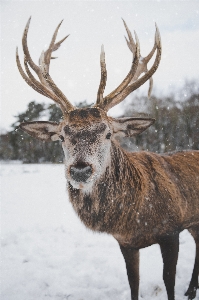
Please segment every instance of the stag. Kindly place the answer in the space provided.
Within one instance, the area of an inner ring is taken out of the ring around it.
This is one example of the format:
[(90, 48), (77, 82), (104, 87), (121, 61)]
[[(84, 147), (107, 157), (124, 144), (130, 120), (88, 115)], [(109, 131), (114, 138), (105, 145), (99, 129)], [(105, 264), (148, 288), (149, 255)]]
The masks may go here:
[[(83, 223), (93, 231), (105, 232), (113, 236), (118, 242), (125, 261), (131, 293), (131, 300), (138, 300), (139, 286), (139, 249), (158, 243), (160, 247), (164, 264), (163, 277), (169, 300), (175, 300), (174, 288), (175, 284), (176, 265), (179, 249), (179, 234), (183, 229), (188, 229), (194, 238), (196, 245), (196, 258), (191, 280), (186, 294), (190, 300), (195, 298), (198, 285), (199, 259), (199, 151), (183, 151), (174, 153), (158, 154), (144, 151), (133, 153), (129, 153), (122, 149), (117, 141), (117, 137), (129, 137), (138, 135), (154, 123), (154, 118), (113, 118), (107, 115), (108, 110), (122, 101), (132, 92), (150, 79), (149, 96), (152, 88), (152, 76), (157, 69), (161, 58), (161, 44), (159, 31), (156, 26), (155, 40), (153, 48), (147, 57), (140, 56), (140, 47), (138, 38), (135, 32), (135, 41), (125, 22), (124, 23), (128, 37), (127, 44), (133, 56), (132, 63), (129, 73), (118, 87), (108, 95), (104, 97), (104, 93), (107, 76), (104, 47), (102, 46), (100, 58), (101, 72), (101, 79), (96, 102), (92, 107), (79, 109), (73, 106), (54, 82), (49, 73), (49, 69), (52, 52), (58, 49), (61, 44), (67, 37), (56, 43), (56, 38), (61, 22), (57, 27), (47, 50), (41, 54), (38, 67), (33, 61), (28, 50), (27, 37), (30, 22), (30, 18), (23, 34), (22, 43), (24, 55), (25, 72), (22, 67), (17, 52), (16, 57), (18, 69), (24, 80), (37, 92), (55, 101), (60, 107), (63, 113), (63, 119), (60, 123), (50, 122), (25, 122), (21, 124), (20, 128), (35, 138), (45, 141), (52, 141), (61, 140), (65, 158), (65, 172), (70, 202)], [(156, 56), (152, 66), (148, 71), (147, 64), (156, 51)], [(34, 70), (39, 79), (35, 78), (30, 68)]]

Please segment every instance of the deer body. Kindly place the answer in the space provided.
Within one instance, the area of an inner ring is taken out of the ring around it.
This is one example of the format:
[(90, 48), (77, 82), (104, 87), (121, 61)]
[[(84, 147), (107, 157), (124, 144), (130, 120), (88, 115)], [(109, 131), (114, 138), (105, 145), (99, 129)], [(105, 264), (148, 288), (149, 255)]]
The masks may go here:
[[(169, 300), (175, 300), (174, 290), (176, 269), (179, 247), (179, 233), (186, 228), (190, 231), (196, 241), (196, 257), (192, 277), (186, 294), (189, 300), (195, 298), (198, 285), (199, 263), (199, 151), (187, 151), (161, 155), (148, 152), (128, 153), (121, 148), (117, 141), (117, 137), (130, 137), (141, 133), (154, 123), (155, 119), (147, 118), (114, 118), (107, 116), (108, 110), (122, 101), (132, 92), (150, 79), (149, 96), (152, 89), (152, 76), (158, 67), (161, 56), (161, 44), (159, 31), (156, 27), (154, 47), (146, 58), (141, 57), (138, 38), (135, 32), (136, 44), (130, 31), (124, 21), (128, 37), (127, 44), (133, 55), (133, 59), (130, 71), (122, 82), (115, 90), (105, 97), (103, 96), (107, 77), (104, 48), (102, 47), (100, 58), (101, 72), (101, 79), (97, 95), (97, 100), (93, 107), (81, 109), (74, 107), (56, 85), (49, 74), (50, 61), (52, 52), (57, 50), (65, 38), (55, 44), (55, 40), (61, 23), (57, 27), (47, 50), (41, 54), (38, 67), (33, 61), (28, 50), (27, 37), (30, 22), (30, 18), (24, 30), (22, 41), (26, 74), (21, 65), (17, 51), (16, 58), (19, 71), (23, 78), (34, 90), (43, 95), (54, 100), (60, 107), (63, 113), (63, 119), (60, 123), (50, 122), (28, 122), (20, 124), (20, 128), (35, 138), (45, 141), (61, 141), (65, 156), (65, 166), (69, 197), (73, 207), (84, 224), (93, 231), (104, 232), (112, 235), (118, 242), (125, 260), (132, 300), (138, 300), (139, 288), (139, 249), (158, 243), (161, 250), (164, 265), (163, 276)], [(148, 72), (147, 64), (157, 49), (156, 56), (153, 66)], [(30, 67), (34, 70), (40, 80), (35, 78), (31, 72)]]

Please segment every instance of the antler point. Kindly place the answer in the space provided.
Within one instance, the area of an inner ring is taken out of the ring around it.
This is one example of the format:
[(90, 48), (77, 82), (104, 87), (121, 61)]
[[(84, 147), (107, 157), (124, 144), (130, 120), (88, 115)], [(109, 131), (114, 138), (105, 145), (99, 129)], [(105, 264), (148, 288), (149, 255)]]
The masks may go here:
[(137, 44), (139, 45), (139, 39), (137, 34), (135, 30), (134, 31), (134, 32), (136, 43)]
[(161, 48), (161, 38), (160, 34), (159, 29), (156, 23), (155, 24), (156, 28), (155, 39), (157, 46), (160, 46)]
[(31, 15), (29, 18), (26, 26), (29, 26), (31, 19)]
[(58, 26), (58, 28), (59, 28), (64, 20), (65, 19), (62, 19)]
[(124, 19), (122, 17), (123, 24), (124, 22), (125, 27), (127, 27), (127, 25)]

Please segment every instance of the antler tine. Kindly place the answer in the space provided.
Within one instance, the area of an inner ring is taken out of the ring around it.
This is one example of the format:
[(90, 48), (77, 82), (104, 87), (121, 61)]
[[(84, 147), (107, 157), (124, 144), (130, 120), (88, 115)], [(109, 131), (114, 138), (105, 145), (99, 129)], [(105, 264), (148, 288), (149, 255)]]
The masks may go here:
[[(133, 42), (135, 45), (135, 52), (133, 56), (134, 56), (132, 63), (131, 68), (129, 72), (125, 78), (119, 86), (102, 100), (101, 100), (99, 104), (98, 100), (95, 105), (96, 106), (101, 107), (103, 110), (109, 102), (126, 88), (134, 76), (136, 72), (138, 65), (140, 54), (140, 47), (138, 38), (135, 32), (136, 45), (133, 40)], [(127, 31), (127, 34), (131, 36), (132, 37), (131, 33), (126, 24), (125, 22), (125, 27)]]
[[(145, 73), (148, 72), (147, 64), (152, 57), (155, 52), (157, 47), (156, 38), (156, 33), (155, 34), (155, 38), (154, 45), (152, 49), (149, 54), (145, 57), (140, 57), (139, 65), (136, 73), (130, 84), (134, 82), (134, 81), (138, 79), (141, 74), (141, 73)], [(148, 98), (149, 98), (151, 94), (153, 86), (153, 80), (151, 77), (149, 81)], [(155, 23), (156, 27), (156, 31), (157, 33), (157, 26)]]
[[(156, 32), (155, 34), (154, 45), (151, 51), (150, 52), (145, 58), (146, 63), (150, 62), (149, 61), (152, 57), (155, 52), (157, 46), (156, 41)], [(157, 27), (156, 30), (157, 32)]]
[(63, 42), (67, 39), (65, 38), (68, 38), (70, 34), (69, 34), (63, 38), (58, 42), (54, 45), (54, 50), (52, 51), (55, 51), (59, 48), (62, 43)]
[[(125, 28), (126, 29), (129, 40), (125, 37), (127, 44), (131, 52), (135, 55), (136, 49), (136, 45), (132, 36), (131, 32), (128, 28), (126, 23), (122, 18)], [(136, 35), (135, 31), (134, 32)]]
[(97, 103), (96, 101), (97, 106), (98, 106), (102, 105), (103, 101), (103, 94), (106, 86), (107, 74), (105, 59), (104, 45), (102, 45), (101, 48), (100, 60), (101, 72), (101, 79), (98, 91), (97, 98)]
[(156, 23), (155, 24), (156, 28), (155, 39), (157, 46), (159, 46), (161, 49), (161, 38), (160, 34), (159, 29)]
[[(50, 61), (52, 57), (51, 56), (52, 52), (57, 50), (60, 47), (61, 43), (70, 35), (68, 35), (59, 41), (60, 42), (55, 43), (55, 42), (57, 35), (59, 29), (63, 21), (63, 19), (58, 25), (54, 33), (49, 46), (48, 48), (44, 53), (44, 61), (46, 65), (47, 69), (47, 72), (49, 72)], [(39, 66), (40, 64), (40, 58), (39, 60)]]
[(28, 67), (27, 61), (26, 60), (26, 56), (24, 56), (24, 62), (25, 66), (28, 76), (26, 74), (23, 70), (22, 66), (21, 65), (18, 53), (18, 48), (16, 48), (16, 60), (18, 68), (19, 71), (22, 77), (30, 87), (31, 87), (37, 92), (51, 99), (52, 99), (59, 104), (61, 109), (64, 113), (66, 110), (63, 106), (58, 97), (55, 96), (49, 89), (44, 86), (38, 81), (37, 81), (31, 73)]
[(57, 35), (59, 29), (63, 21), (63, 20), (58, 24), (57, 28), (56, 28), (51, 40), (50, 44), (48, 48), (44, 53), (44, 60), (46, 64), (48, 67), (48, 73), (49, 71), (49, 67), (51, 56), (55, 42)]
[(66, 97), (62, 92), (57, 86), (54, 82), (53, 80), (47, 71), (47, 66), (44, 61), (45, 57), (43, 52), (43, 54), (40, 58), (41, 64), (40, 66), (42, 71), (42, 74), (47, 83), (56, 96), (58, 97), (63, 104), (65, 106), (66, 106), (67, 111), (73, 110), (74, 108), (67, 98)]
[[(156, 38), (157, 30), (159, 33), (157, 25), (155, 22), (156, 30), (154, 42), (154, 45), (151, 51), (145, 58), (145, 59), (146, 65), (152, 57), (155, 52), (157, 47)], [(153, 87), (153, 80), (152, 76), (149, 80), (149, 85), (148, 94), (148, 98), (150, 98)], [(147, 70), (148, 72), (148, 69)]]
[[(128, 28), (124, 20), (123, 19), (124, 24), (129, 40), (125, 37), (128, 46), (134, 57), (131, 69), (127, 76), (119, 86), (102, 100), (100, 102), (99, 106), (97, 101), (96, 105), (107, 111), (111, 108), (116, 105), (122, 101), (132, 92), (138, 88), (143, 84), (150, 78), (149, 84), (148, 97), (150, 97), (153, 85), (153, 79), (151, 78), (157, 69), (161, 58), (161, 41), (160, 34), (158, 28), (156, 24), (155, 42), (153, 48), (149, 54), (146, 58), (141, 57), (140, 53), (139, 40), (135, 31), (135, 36), (136, 44), (133, 38), (131, 32)], [(147, 64), (153, 55), (156, 49), (157, 49), (156, 59), (153, 65), (148, 72)], [(146, 73), (140, 78), (138, 77), (142, 74), (140, 73)]]
[[(113, 99), (110, 99), (107, 103), (105, 108), (103, 108), (107, 111), (114, 106), (118, 104), (124, 100), (127, 96), (142, 85), (149, 79), (150, 79), (153, 74), (154, 74), (158, 67), (161, 59), (161, 50), (162, 52), (161, 44), (161, 40), (159, 31), (157, 29), (156, 34), (156, 46), (157, 52), (155, 60), (153, 65), (149, 71), (147, 72), (140, 78), (134, 82), (130, 84), (119, 94)], [(152, 83), (151, 81), (151, 85), (152, 87)]]
[(148, 100), (150, 98), (153, 87), (153, 79), (154, 78), (150, 77), (149, 82), (148, 96)]
[[(149, 54), (145, 59), (147, 62), (150, 60), (154, 53), (157, 47), (157, 43), (161, 48), (161, 39), (159, 30), (157, 25), (155, 22), (156, 30), (155, 37), (154, 46), (150, 53)], [(153, 79), (152, 76), (149, 80), (149, 87), (148, 94), (148, 98), (150, 98), (152, 89), (153, 87)]]
[(26, 74), (23, 70), (22, 66), (21, 65), (18, 53), (18, 46), (16, 49), (16, 60), (18, 69), (21, 75), (28, 85), (32, 87), (32, 88), (38, 92), (43, 95), (45, 95), (43, 91), (41, 90), (36, 86), (35, 85), (31, 80)]
[[(27, 74), (22, 69), (18, 54), (18, 51), (16, 54), (16, 59), (18, 68), (21, 75), (26, 82), (34, 89), (41, 94), (53, 100), (60, 105), (60, 106), (65, 117), (68, 113), (68, 111), (75, 109), (63, 93), (59, 89), (55, 84), (48, 73), (51, 56), (52, 51), (56, 51), (60, 46), (61, 44), (68, 36), (65, 37), (61, 40), (55, 44), (55, 40), (57, 35), (58, 30), (62, 22), (58, 25), (54, 33), (49, 47), (45, 53), (43, 52), (40, 58), (41, 66), (37, 66), (33, 61), (31, 57), (28, 49), (27, 40), (27, 36), (30, 22), (31, 18), (29, 18), (24, 31), (22, 39), (22, 43), (24, 54), (24, 63)], [(40, 82), (34, 77), (29, 68), (28, 65), (29, 64), (31, 68), (35, 71), (39, 78)]]
[(22, 39), (22, 43), (24, 54), (26, 55), (28, 62), (33, 70), (38, 74), (39, 72), (40, 74), (40, 70), (39, 66), (36, 65), (33, 61), (30, 55), (27, 43), (27, 36), (28, 32), (31, 19), (31, 16), (28, 20), (28, 21), (25, 27)]
[(49, 89), (37, 80), (35, 78), (31, 72), (28, 66), (27, 59), (26, 61), (26, 56), (24, 56), (24, 63), (26, 71), (31, 81), (38, 89), (41, 94), (49, 98), (54, 100), (56, 103), (60, 105), (61, 109), (65, 115), (66, 112), (66, 108), (63, 105), (63, 104), (59, 98)]
[(57, 97), (59, 97), (62, 102), (64, 102), (64, 104), (69, 111), (74, 109), (74, 108), (71, 104), (67, 98), (62, 92), (56, 85), (49, 74), (49, 68), (51, 56), (52, 52), (57, 50), (60, 46), (61, 44), (68, 36), (65, 37), (57, 43), (55, 45), (55, 41), (59, 28), (61, 25), (63, 21), (61, 21), (58, 25), (54, 33), (50, 44), (48, 50), (47, 48), (46, 52), (43, 51), (40, 57), (39, 61), (40, 65), (40, 69), (42, 73), (42, 77), (44, 78), (46, 83), (54, 93)]
[(35, 64), (30, 55), (27, 42), (27, 37), (29, 29), (31, 18), (32, 17), (30, 17), (25, 27), (22, 39), (22, 43), (24, 55), (26, 56), (26, 59), (30, 66), (35, 72), (38, 76), (41, 82), (45, 85), (47, 85), (46, 82), (43, 77), (41, 72), (40, 67)]

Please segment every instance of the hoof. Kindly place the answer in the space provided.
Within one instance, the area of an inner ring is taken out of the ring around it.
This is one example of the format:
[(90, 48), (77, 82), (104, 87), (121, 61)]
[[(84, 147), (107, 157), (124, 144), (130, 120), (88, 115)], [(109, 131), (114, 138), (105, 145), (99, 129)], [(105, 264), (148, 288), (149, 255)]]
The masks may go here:
[(188, 300), (191, 300), (195, 298), (196, 296), (196, 294), (197, 288), (193, 287), (195, 288), (189, 288), (185, 294), (185, 296), (188, 296)]

